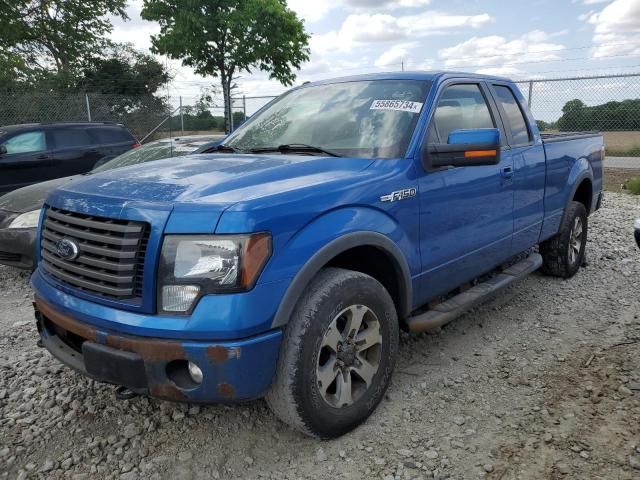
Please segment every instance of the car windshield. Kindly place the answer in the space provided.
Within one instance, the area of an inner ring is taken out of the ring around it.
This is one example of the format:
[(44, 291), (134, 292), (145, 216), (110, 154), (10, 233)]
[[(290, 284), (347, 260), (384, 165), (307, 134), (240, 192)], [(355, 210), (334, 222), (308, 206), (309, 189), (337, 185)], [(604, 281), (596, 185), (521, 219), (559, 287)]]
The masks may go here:
[(130, 150), (119, 156), (93, 169), (91, 173), (98, 173), (114, 169), (148, 162), (162, 159), (186, 155), (194, 152), (204, 145), (214, 140), (212, 139), (195, 139), (191, 141), (176, 142), (175, 140), (161, 140), (147, 144), (138, 148)]
[[(270, 149), (285, 145), (311, 147), (342, 156), (370, 158), (395, 158), (404, 157), (431, 84), (427, 81), (405, 80), (377, 80), (373, 81), (357, 81), (304, 87), (290, 92), (277, 99), (273, 103), (257, 114), (228, 139), (224, 144), (242, 151), (249, 152), (253, 150)], [(283, 153), (291, 153), (291, 149), (282, 149)]]

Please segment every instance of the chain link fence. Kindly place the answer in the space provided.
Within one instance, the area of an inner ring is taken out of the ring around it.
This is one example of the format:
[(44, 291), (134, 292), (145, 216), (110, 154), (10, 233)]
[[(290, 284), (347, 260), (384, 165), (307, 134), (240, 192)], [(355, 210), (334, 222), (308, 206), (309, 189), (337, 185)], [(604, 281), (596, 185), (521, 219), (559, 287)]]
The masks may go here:
[(533, 80), (516, 82), (527, 100), (540, 129), (544, 131), (603, 131), (608, 155), (631, 156), (640, 156), (640, 74), (617, 75)]
[[(224, 132), (224, 109), (221, 99), (201, 95), (178, 97), (109, 95), (85, 93), (62, 94), (58, 93), (0, 93), (0, 125), (40, 122), (79, 121), (104, 121), (122, 123), (140, 140), (147, 141), (163, 137), (190, 134), (210, 134)], [(567, 131), (596, 130), (604, 132), (609, 153), (640, 156), (640, 74), (551, 79), (537, 79), (516, 82), (529, 104), (542, 131)], [(277, 96), (235, 96), (232, 100), (233, 122), (232, 129), (236, 128)]]

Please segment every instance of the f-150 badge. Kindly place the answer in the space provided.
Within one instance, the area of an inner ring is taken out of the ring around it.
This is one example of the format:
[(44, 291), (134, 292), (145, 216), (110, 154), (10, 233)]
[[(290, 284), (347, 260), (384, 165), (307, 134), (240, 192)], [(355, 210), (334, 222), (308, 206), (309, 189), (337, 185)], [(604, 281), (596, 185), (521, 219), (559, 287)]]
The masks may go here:
[(380, 199), (381, 202), (393, 202), (402, 200), (416, 196), (417, 192), (416, 188), (406, 189), (392, 192), (391, 194), (381, 196)]

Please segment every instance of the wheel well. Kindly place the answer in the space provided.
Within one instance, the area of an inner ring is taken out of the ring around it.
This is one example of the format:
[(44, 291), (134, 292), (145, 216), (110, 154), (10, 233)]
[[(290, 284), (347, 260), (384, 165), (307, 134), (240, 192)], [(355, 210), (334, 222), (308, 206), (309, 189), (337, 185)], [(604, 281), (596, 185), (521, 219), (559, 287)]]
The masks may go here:
[(592, 206), (592, 182), (588, 179), (584, 179), (580, 184), (574, 195), (573, 200), (582, 203), (585, 207), (587, 211), (587, 214), (589, 214)]
[(379, 281), (389, 293), (394, 302), (399, 319), (403, 319), (406, 309), (403, 287), (402, 272), (392, 257), (381, 249), (373, 246), (359, 246), (347, 250), (341, 253), (328, 262), (324, 267), (336, 267), (360, 272), (369, 275)]

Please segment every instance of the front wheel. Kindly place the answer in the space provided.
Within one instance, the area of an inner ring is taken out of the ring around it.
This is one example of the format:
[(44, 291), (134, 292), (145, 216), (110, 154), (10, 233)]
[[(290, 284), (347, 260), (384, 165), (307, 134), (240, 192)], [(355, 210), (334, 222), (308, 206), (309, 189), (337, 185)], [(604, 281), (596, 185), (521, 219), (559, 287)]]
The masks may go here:
[(540, 252), (544, 260), (543, 271), (549, 275), (565, 278), (570, 278), (575, 275), (584, 261), (588, 229), (588, 218), (585, 206), (581, 203), (573, 201), (568, 206), (558, 234), (540, 245)]
[(272, 411), (284, 422), (307, 434), (322, 438), (334, 438), (352, 430), (371, 414), (382, 398), (390, 381), (398, 348), (399, 328), (394, 304), (388, 292), (376, 279), (362, 273), (334, 268), (324, 270), (313, 280), (300, 300), (286, 328), (275, 378), (266, 400)]

